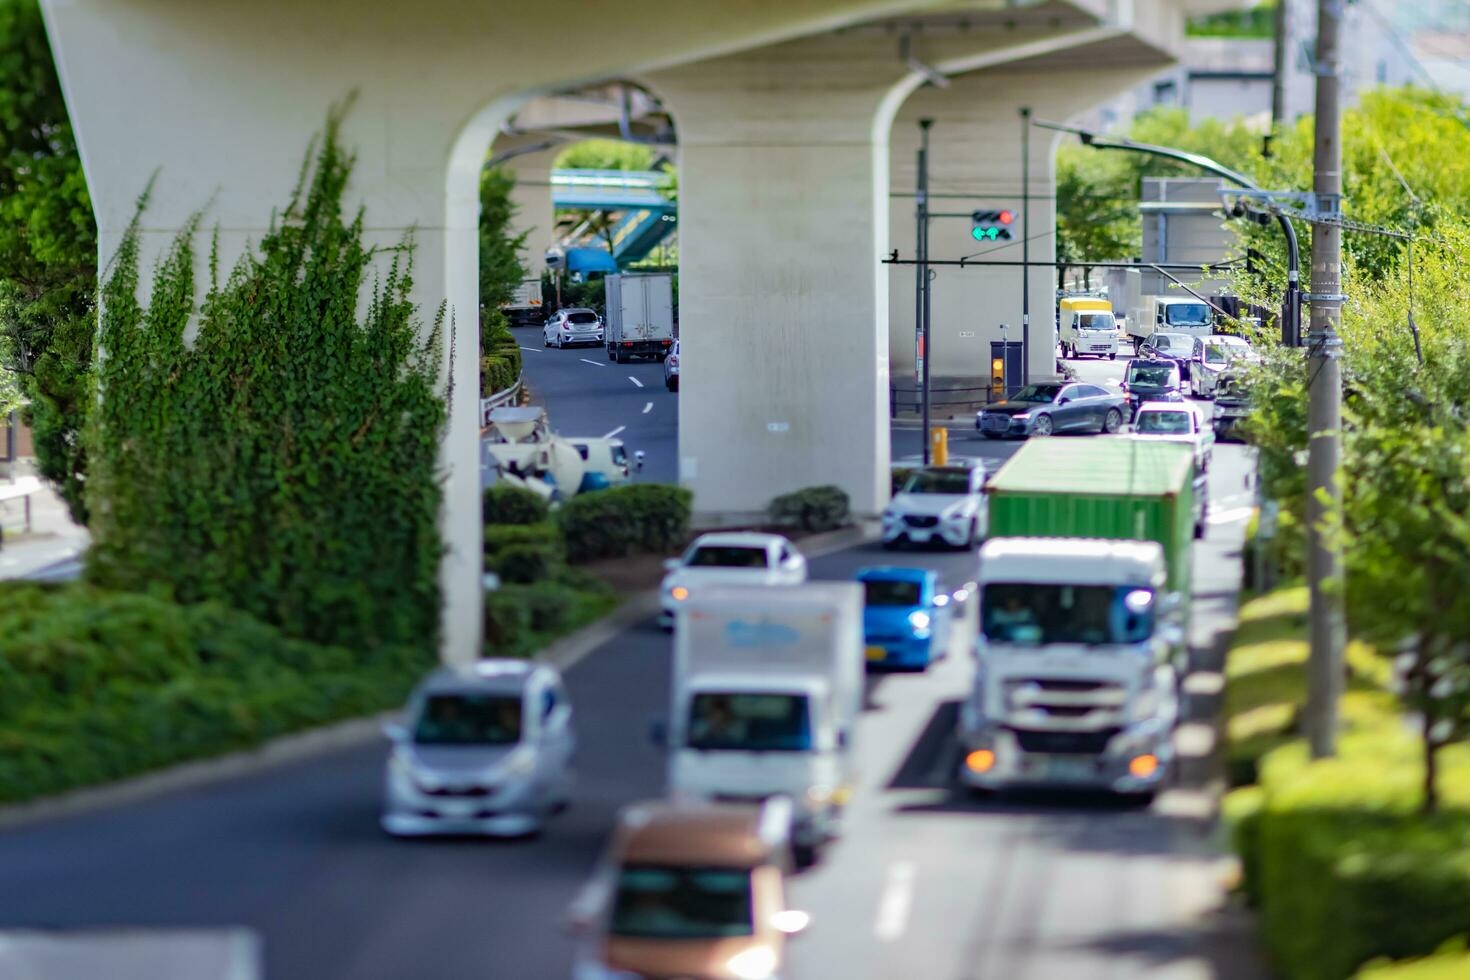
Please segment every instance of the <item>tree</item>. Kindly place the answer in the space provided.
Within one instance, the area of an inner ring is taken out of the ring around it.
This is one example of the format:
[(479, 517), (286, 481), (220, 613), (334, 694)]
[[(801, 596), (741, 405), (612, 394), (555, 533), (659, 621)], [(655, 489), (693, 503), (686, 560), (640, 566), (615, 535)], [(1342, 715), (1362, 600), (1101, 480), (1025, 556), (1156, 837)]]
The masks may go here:
[(1064, 289), (1068, 265), (1084, 265), (1084, 282), (1090, 283), (1090, 270), (1084, 262), (1128, 260), (1137, 254), (1140, 246), (1140, 226), (1137, 209), (1138, 189), (1133, 185), (1134, 173), (1126, 166), (1122, 154), (1104, 154), (1079, 146), (1065, 145), (1058, 150), (1056, 178), (1058, 287)]
[(572, 144), (557, 156), (553, 165), (560, 169), (594, 169), (640, 171), (653, 169), (655, 154), (653, 149), (647, 145), (611, 139), (589, 139)]
[(8, 340), (8, 366), (18, 375), (27, 398), (41, 475), (59, 489), (76, 521), (87, 521), (83, 489), (86, 476), (86, 454), (81, 436), (92, 395), (88, 375), (92, 357), (95, 314), (97, 239), (92, 207), (40, 13), (35, 0), (0, 0), (0, 334)]
[(509, 300), (515, 287), (527, 275), (521, 259), (529, 231), (512, 238), (510, 234), (511, 221), (516, 209), (509, 197), (515, 182), (514, 174), (504, 168), (486, 168), (481, 176), (479, 233), (480, 277), (480, 305), (482, 311), (495, 310)]

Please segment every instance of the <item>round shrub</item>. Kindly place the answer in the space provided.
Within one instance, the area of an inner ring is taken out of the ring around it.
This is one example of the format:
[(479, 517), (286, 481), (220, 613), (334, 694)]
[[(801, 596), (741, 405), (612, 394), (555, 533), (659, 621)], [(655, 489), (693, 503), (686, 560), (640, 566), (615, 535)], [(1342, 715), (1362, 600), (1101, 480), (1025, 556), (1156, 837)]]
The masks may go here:
[(568, 557), (575, 562), (607, 557), (618, 557), (639, 553), (660, 553), (673, 551), (682, 545), (688, 534), (692, 500), (691, 492), (681, 487), (662, 484), (632, 484), (574, 497), (562, 505), (556, 516), (565, 538)]
[(849, 499), (846, 493), (836, 486), (825, 485), (807, 488), (775, 498), (769, 506), (769, 514), (772, 521), (779, 525), (793, 526), (809, 533), (814, 533), (832, 530), (846, 526), (851, 523)]
[(537, 494), (524, 488), (506, 484), (497, 484), (486, 489), (483, 494), (482, 503), (483, 523), (488, 524), (511, 525), (530, 525), (546, 521), (549, 516), (549, 505)]

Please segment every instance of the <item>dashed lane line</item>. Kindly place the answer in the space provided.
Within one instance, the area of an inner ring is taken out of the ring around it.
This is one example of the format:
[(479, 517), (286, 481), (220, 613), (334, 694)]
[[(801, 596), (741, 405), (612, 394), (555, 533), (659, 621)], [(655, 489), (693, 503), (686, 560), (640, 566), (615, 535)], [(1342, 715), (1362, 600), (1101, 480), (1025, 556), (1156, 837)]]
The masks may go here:
[(653, 402), (647, 402), (642, 410), (642, 414), (648, 414), (653, 408)]
[(874, 935), (880, 942), (893, 942), (901, 938), (906, 928), (913, 898), (917, 867), (913, 861), (896, 861), (887, 870), (874, 924)]
[(604, 368), (608, 365), (596, 361), (585, 358), (579, 358), (580, 361), (600, 368)]
[(545, 352), (542, 349), (524, 346), (520, 346), (520, 350), (536, 353), (541, 353)]
[(628, 378), (633, 384), (639, 388), (645, 387), (640, 380), (633, 376), (628, 376)]

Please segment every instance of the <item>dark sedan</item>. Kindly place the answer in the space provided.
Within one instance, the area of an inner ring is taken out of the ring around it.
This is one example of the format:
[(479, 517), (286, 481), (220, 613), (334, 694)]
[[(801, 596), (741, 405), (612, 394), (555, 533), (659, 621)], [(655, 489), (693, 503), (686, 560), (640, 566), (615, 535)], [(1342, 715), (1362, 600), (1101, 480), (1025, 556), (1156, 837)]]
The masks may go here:
[(1138, 406), (1146, 402), (1184, 402), (1179, 362), (1171, 360), (1147, 360), (1135, 359), (1130, 362), (1122, 385), (1126, 401), (1126, 412), (1130, 422), (1136, 414)]
[(1185, 382), (1190, 381), (1191, 361), (1195, 340), (1195, 335), (1173, 332), (1156, 332), (1138, 348), (1138, 357), (1153, 360), (1171, 360), (1178, 364), (1181, 378)]
[(1090, 384), (1054, 382), (1028, 385), (1016, 392), (1009, 400), (990, 405), (977, 414), (976, 429), (988, 438), (1047, 436), (1055, 433), (1086, 431), (1116, 433), (1122, 426), (1126, 409), (1124, 397)]

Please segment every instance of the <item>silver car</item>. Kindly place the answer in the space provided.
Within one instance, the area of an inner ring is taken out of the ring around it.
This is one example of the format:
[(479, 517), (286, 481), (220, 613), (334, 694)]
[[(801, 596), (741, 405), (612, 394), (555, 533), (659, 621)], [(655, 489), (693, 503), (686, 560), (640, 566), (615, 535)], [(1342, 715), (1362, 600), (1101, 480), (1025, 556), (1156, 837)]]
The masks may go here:
[(672, 392), (677, 392), (679, 388), (680, 362), (680, 352), (679, 341), (676, 339), (670, 352), (663, 362), (664, 378), (666, 389)]
[(382, 828), (392, 835), (468, 834), (515, 836), (534, 834), (570, 802), (574, 779), (572, 765), (575, 746), (571, 705), (559, 674), (551, 667), (518, 660), (485, 660), (471, 666), (439, 669), (422, 682), (410, 697), (402, 723), (386, 726), (393, 745), (387, 764)]

